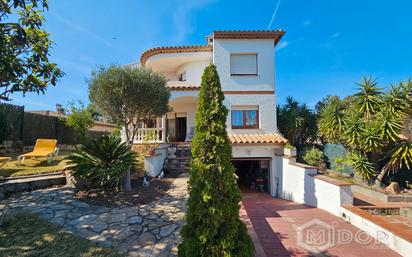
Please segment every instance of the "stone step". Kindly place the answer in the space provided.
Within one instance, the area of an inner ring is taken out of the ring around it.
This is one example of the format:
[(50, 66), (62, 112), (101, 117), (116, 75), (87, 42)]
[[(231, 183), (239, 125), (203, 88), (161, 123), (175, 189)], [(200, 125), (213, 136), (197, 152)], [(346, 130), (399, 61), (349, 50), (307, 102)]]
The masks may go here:
[(168, 172), (177, 172), (179, 173), (184, 172), (188, 172), (189, 169), (187, 168), (168, 168), (168, 170), (167, 168)]
[(190, 158), (178, 159), (174, 158), (176, 159), (168, 159), (167, 163), (170, 164), (176, 164), (180, 163), (182, 164), (186, 164), (190, 163), (191, 159)]
[(167, 167), (169, 169), (186, 169), (190, 167), (190, 165), (188, 164), (168, 164)]

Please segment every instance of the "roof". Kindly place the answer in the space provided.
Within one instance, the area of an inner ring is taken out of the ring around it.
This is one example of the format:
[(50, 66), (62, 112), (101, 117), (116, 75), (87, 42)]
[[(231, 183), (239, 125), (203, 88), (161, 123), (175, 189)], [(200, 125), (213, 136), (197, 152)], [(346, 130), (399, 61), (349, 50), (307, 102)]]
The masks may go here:
[(168, 53), (173, 53), (194, 52), (211, 52), (212, 50), (212, 46), (210, 45), (188, 45), (186, 46), (172, 46), (158, 47), (152, 48), (146, 51), (141, 55), (140, 62), (143, 66), (144, 65), (148, 58), (152, 56), (157, 54)]
[(287, 139), (286, 139), (282, 136), (280, 134), (274, 133), (262, 133), (260, 134), (229, 134), (229, 138), (231, 143), (234, 144), (251, 144), (258, 143), (277, 144), (285, 144), (287, 143)]
[(285, 31), (281, 30), (217, 30), (213, 32), (213, 38), (216, 39), (273, 39), (274, 41), (274, 46), (278, 43), (285, 33)]
[[(277, 44), (285, 33), (285, 31), (281, 30), (216, 30), (210, 37), (217, 39), (274, 39), (274, 45), (278, 45)], [(141, 64), (144, 65), (148, 58), (152, 56), (157, 54), (168, 53), (173, 53), (196, 52), (211, 52), (213, 48), (211, 44), (205, 45), (197, 45), (175, 46), (171, 46), (157, 47), (146, 50), (141, 56), (140, 61)]]
[(189, 91), (199, 90), (200, 86), (199, 85), (195, 85), (188, 82), (174, 81), (168, 81), (167, 84), (167, 88), (172, 89), (170, 90), (183, 91)]

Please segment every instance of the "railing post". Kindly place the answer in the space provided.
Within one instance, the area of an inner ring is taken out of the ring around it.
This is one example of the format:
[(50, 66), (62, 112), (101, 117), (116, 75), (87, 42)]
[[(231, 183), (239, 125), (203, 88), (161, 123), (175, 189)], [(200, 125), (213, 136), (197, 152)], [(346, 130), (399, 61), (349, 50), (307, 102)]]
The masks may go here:
[(162, 143), (165, 143), (166, 141), (166, 118), (164, 114), (162, 117), (162, 129), (161, 127), (162, 134), (161, 138)]

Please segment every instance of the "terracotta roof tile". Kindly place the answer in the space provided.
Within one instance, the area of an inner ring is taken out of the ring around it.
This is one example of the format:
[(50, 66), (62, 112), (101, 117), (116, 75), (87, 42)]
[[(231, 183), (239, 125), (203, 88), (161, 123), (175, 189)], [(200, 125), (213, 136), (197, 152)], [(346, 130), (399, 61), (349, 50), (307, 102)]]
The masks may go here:
[(232, 144), (248, 144), (259, 143), (280, 144), (285, 144), (287, 143), (287, 139), (286, 139), (282, 136), (280, 134), (274, 133), (264, 133), (260, 134), (229, 134), (229, 138)]
[(168, 82), (167, 83), (167, 87), (172, 90), (180, 91), (184, 91), (191, 90), (189, 91), (195, 90), (199, 90), (200, 86), (191, 84), (191, 83), (186, 82), (174, 81), (170, 81)]
[(143, 66), (146, 62), (148, 58), (152, 56), (157, 54), (168, 53), (172, 53), (193, 52), (208, 52), (212, 51), (212, 46), (210, 45), (191, 45), (187, 46), (172, 46), (158, 47), (152, 48), (144, 52), (141, 56), (140, 61)]
[(274, 46), (278, 43), (285, 33), (285, 31), (281, 30), (217, 30), (213, 32), (213, 38), (218, 39), (225, 39), (238, 38), (243, 39), (241, 38), (254, 39), (258, 39), (262, 38), (267, 39), (273, 39), (274, 41)]

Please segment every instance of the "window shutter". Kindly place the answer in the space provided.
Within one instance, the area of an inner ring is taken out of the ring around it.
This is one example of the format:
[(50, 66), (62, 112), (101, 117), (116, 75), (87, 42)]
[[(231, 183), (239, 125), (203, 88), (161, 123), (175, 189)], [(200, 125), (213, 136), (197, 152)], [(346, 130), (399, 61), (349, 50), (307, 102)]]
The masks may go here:
[(230, 59), (230, 66), (231, 74), (234, 75), (257, 75), (257, 54), (231, 54)]

